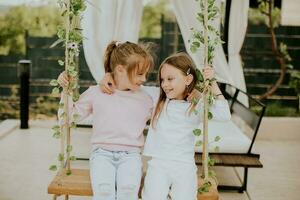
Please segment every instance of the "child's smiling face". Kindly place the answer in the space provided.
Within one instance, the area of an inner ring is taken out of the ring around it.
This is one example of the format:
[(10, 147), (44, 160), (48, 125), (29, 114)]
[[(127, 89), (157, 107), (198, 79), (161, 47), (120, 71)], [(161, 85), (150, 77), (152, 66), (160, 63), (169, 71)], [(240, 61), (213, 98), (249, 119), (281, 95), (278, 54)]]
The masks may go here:
[[(148, 64), (143, 63), (139, 63), (139, 66), (135, 69), (133, 74), (131, 80), (128, 78), (128, 85), (129, 89), (135, 91), (139, 89), (141, 85), (145, 83), (147, 79), (147, 74), (149, 71), (149, 66), (146, 65)], [(127, 72), (127, 77), (128, 77), (128, 73)]]
[(184, 96), (186, 88), (186, 87), (189, 83), (188, 84), (187, 76), (181, 71), (173, 66), (168, 64), (164, 64), (161, 69), (161, 79), (160, 81), (162, 90), (164, 91), (167, 97), (167, 98), (181, 100), (185, 98)]

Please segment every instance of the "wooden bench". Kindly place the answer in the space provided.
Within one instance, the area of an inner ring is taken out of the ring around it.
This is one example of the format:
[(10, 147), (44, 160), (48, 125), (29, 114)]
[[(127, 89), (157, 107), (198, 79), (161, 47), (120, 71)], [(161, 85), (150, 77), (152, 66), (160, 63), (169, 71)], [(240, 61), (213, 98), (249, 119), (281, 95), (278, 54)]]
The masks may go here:
[[(221, 84), (221, 89), (225, 97), (228, 101), (232, 115), (237, 115), (248, 128), (247, 134), (241, 127), (241, 132), (248, 136), (251, 141), (249, 146), (247, 152), (243, 153), (210, 153), (210, 157), (215, 160), (215, 166), (232, 167), (240, 167), (244, 168), (243, 179), (240, 186), (219, 185), (217, 189), (224, 190), (237, 190), (238, 192), (242, 192), (247, 190), (248, 168), (262, 168), (263, 166), (259, 159), (261, 155), (252, 153), (252, 149), (255, 142), (261, 121), (265, 111), (266, 106), (257, 100), (253, 98), (248, 94), (228, 84)], [(255, 112), (251, 110), (246, 106), (241, 103), (238, 99), (240, 95), (245, 95), (249, 101), (249, 105), (255, 108)], [(201, 165), (201, 153), (195, 153), (195, 161), (197, 165)]]
[[(230, 85), (224, 84), (221, 87), (225, 97), (229, 102), (231, 111), (232, 114), (236, 114), (241, 117), (244, 122), (251, 128), (252, 132), (250, 135), (251, 143), (246, 153), (210, 153), (210, 157), (215, 160), (215, 166), (232, 167), (244, 167), (244, 179), (240, 186), (219, 185), (217, 189), (224, 190), (236, 190), (240, 192), (247, 190), (248, 168), (262, 168), (263, 166), (259, 159), (261, 155), (252, 153), (251, 151), (255, 141), (262, 117), (263, 117), (265, 109), (265, 105), (254, 99), (248, 94)], [(57, 199), (58, 196), (65, 195), (65, 199), (68, 199), (70, 195), (85, 196), (92, 196), (92, 192), (89, 174), (89, 170), (77, 169), (72, 169), (72, 175), (67, 176), (65, 172), (57, 174), (54, 179), (50, 184), (48, 188), (48, 193), (54, 195), (53, 199)], [(257, 107), (257, 112), (252, 111), (241, 103), (238, 99), (239, 94), (243, 94), (247, 96), (251, 105)], [(201, 164), (201, 153), (195, 153), (195, 162), (199, 167)], [(80, 127), (91, 128), (91, 125), (77, 125)], [(79, 160), (88, 160), (88, 158), (79, 158)], [(139, 194), (140, 197), (143, 180), (142, 182)], [(144, 135), (147, 131), (145, 128)]]

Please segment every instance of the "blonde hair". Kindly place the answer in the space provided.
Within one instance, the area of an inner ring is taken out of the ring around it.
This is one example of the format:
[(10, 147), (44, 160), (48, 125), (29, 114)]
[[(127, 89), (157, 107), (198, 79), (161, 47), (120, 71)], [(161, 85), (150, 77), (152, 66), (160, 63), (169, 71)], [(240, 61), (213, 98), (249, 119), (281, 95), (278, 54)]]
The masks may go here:
[[(166, 64), (170, 65), (178, 69), (185, 75), (189, 75), (189, 74), (193, 76), (193, 79), (191, 83), (187, 86), (185, 91), (184, 92), (184, 99), (186, 99), (188, 95), (192, 92), (196, 85), (197, 79), (196, 72), (196, 68), (194, 63), (188, 54), (181, 52), (180, 53), (176, 53), (166, 58), (161, 64), (159, 68), (158, 77), (159, 84), (160, 88), (160, 95), (155, 109), (152, 118), (152, 127), (154, 127), (161, 113), (166, 101), (167, 96), (166, 95), (161, 86), (161, 81), (162, 83), (161, 76), (161, 71), (162, 67)], [(194, 110), (195, 106), (196, 105), (192, 104), (189, 110), (190, 110), (189, 114)]]
[(129, 79), (132, 83), (134, 75), (138, 73), (143, 73), (147, 70), (153, 68), (154, 62), (150, 52), (150, 46), (143, 44), (136, 44), (128, 41), (123, 43), (117, 41), (113, 41), (107, 46), (104, 58), (104, 62), (105, 72), (113, 73), (116, 66), (119, 65), (123, 65), (127, 71)]

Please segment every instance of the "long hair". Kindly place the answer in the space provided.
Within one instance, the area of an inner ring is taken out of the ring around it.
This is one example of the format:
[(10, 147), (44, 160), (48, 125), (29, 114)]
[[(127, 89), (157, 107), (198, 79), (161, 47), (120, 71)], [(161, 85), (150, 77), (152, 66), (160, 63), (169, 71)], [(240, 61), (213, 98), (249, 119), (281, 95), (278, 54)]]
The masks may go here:
[[(189, 75), (189, 74), (193, 76), (193, 80), (192, 81), (186, 88), (183, 95), (185, 100), (191, 91), (192, 92), (196, 85), (197, 79), (196, 72), (196, 68), (194, 63), (188, 54), (181, 52), (172, 55), (166, 58), (161, 64), (159, 68), (158, 77), (159, 84), (160, 90), (160, 94), (154, 113), (152, 117), (152, 127), (154, 127), (161, 113), (166, 101), (167, 97), (161, 86), (162, 82), (161, 75), (161, 71), (164, 65), (167, 64), (172, 66), (179, 70), (185, 75)], [(190, 113), (195, 107), (196, 106), (192, 104), (190, 108)]]
[(127, 71), (129, 80), (132, 82), (133, 78), (137, 72), (139, 73), (143, 73), (147, 70), (153, 68), (154, 63), (153, 58), (150, 51), (150, 45), (146, 44), (136, 44), (131, 42), (127, 42), (121, 43), (116, 41), (112, 41), (107, 47), (105, 52), (104, 59), (104, 64), (105, 72), (113, 73), (116, 66), (119, 65), (123, 65)]

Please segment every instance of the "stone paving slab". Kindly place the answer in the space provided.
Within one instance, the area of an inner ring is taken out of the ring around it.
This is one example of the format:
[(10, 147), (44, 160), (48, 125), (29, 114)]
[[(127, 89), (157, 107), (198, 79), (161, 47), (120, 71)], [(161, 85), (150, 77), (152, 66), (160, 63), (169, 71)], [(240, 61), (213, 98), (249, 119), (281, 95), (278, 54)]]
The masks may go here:
[[(51, 127), (57, 122), (54, 121), (32, 121), (30, 124), (30, 129), (22, 130), (13, 127), (10, 132), (6, 132), (5, 137), (0, 137), (0, 200), (41, 200), (52, 199), (51, 195), (47, 195), (47, 187), (54, 176), (54, 173), (48, 170), (49, 166), (55, 162), (60, 149), (60, 142), (52, 137)], [(254, 152), (260, 153), (262, 162), (264, 165), (264, 169), (249, 169), (248, 193), (250, 197), (245, 193), (221, 192), (221, 200), (282, 200), (286, 199), (293, 200), (300, 200), (300, 140), (284, 140), (264, 139), (258, 140), (254, 148)], [(74, 155), (82, 157), (88, 157), (90, 149), (89, 141), (91, 133), (88, 129), (78, 129), (72, 133), (72, 140), (74, 148)], [(216, 170), (219, 182), (229, 184), (239, 184), (239, 180), (232, 168), (217, 167)], [(72, 167), (88, 168), (88, 162), (84, 161), (76, 161)], [(72, 197), (70, 199), (92, 200), (90, 197)], [(242, 169), (237, 169), (238, 174), (242, 176)], [(0, 136), (2, 130), (0, 128)], [(1, 128), (3, 124), (0, 124)]]

